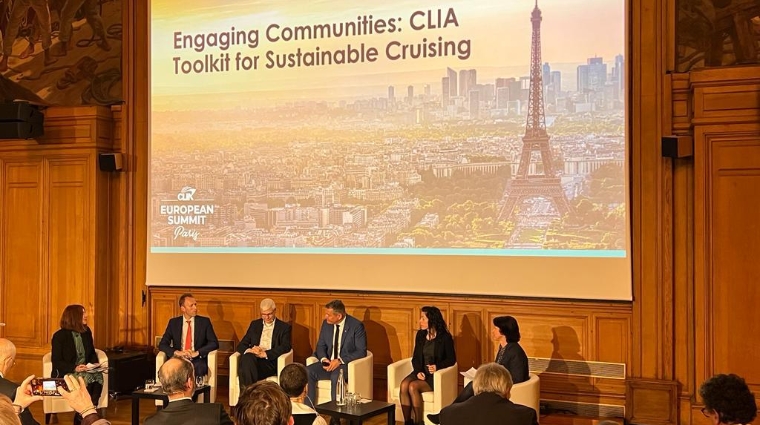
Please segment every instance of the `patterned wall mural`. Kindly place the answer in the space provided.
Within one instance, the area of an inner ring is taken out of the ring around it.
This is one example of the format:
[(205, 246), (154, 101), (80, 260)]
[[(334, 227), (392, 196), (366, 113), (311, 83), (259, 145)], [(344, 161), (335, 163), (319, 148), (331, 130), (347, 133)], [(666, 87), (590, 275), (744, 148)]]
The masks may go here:
[(122, 0), (0, 0), (0, 27), (2, 56), (0, 60), (0, 100), (16, 100), (21, 99), (49, 105), (73, 106), (78, 105), (106, 105), (120, 102), (122, 95), (121, 64)]
[(760, 63), (760, 0), (678, 0), (677, 45), (677, 72), (686, 72), (694, 68), (727, 66)]

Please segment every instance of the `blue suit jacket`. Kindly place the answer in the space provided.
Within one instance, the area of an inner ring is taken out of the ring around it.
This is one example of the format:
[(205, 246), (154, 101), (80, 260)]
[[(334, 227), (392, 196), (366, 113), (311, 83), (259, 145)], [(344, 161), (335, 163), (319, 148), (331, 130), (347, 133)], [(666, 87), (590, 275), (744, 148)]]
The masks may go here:
[[(198, 351), (200, 359), (205, 359), (211, 351), (218, 349), (219, 345), (218, 341), (209, 318), (201, 316), (195, 316), (194, 341), (195, 351)], [(164, 334), (159, 343), (159, 349), (167, 355), (167, 359), (173, 357), (175, 351), (183, 349), (184, 335), (182, 335), (183, 316), (181, 316), (170, 319)]]
[[(357, 359), (366, 357), (367, 353), (366, 332), (363, 323), (350, 315), (346, 315), (345, 323), (341, 330), (342, 334), (341, 348), (339, 356), (345, 364)], [(317, 359), (330, 358), (333, 350), (334, 331), (335, 326), (323, 321), (315, 353), (314, 354)]]

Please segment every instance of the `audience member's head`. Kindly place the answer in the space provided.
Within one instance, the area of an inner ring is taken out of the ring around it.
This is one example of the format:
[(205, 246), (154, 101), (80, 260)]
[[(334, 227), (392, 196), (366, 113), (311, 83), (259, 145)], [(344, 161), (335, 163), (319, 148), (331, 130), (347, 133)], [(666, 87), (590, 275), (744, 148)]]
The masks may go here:
[(21, 425), (21, 422), (12, 405), (12, 402), (7, 396), (0, 394), (0, 424), (7, 425)]
[(341, 300), (337, 299), (329, 302), (325, 305), (325, 319), (329, 324), (333, 325), (339, 323), (342, 319), (346, 317), (346, 313), (345, 306)]
[(291, 363), (283, 368), (280, 374), (279, 381), (280, 385), (287, 395), (292, 398), (297, 398), (301, 396), (305, 393), (308, 382), (308, 375), (306, 367), (304, 365), (297, 363)]
[(234, 418), (236, 425), (293, 425), (292, 410), (292, 405), (287, 395), (280, 386), (275, 383), (268, 381), (260, 381), (248, 387), (240, 394), (237, 407)]
[(81, 305), (69, 305), (64, 310), (61, 317), (60, 324), (61, 329), (69, 330), (79, 332), (81, 333), (86, 331), (85, 314), (85, 308)]
[(427, 319), (427, 327), (429, 331), (433, 329), (435, 334), (440, 334), (449, 333), (447, 326), (440, 309), (434, 306), (422, 306), (421, 311)]
[(266, 298), (261, 301), (260, 306), (260, 310), (262, 318), (266, 324), (271, 324), (275, 320), (276, 316), (276, 304), (272, 299)]
[(174, 357), (167, 360), (160, 368), (158, 372), (158, 377), (160, 381), (163, 392), (170, 396), (176, 396), (181, 394), (185, 396), (191, 395), (195, 388), (194, 368), (191, 362), (184, 358)]
[(483, 393), (495, 393), (505, 398), (509, 399), (511, 390), (513, 383), (510, 373), (505, 367), (498, 363), (491, 362), (482, 365), (478, 368), (473, 381), (473, 390), (476, 395)]
[(9, 340), (4, 338), (0, 338), (0, 374), (5, 376), (15, 363), (16, 349), (15, 345)]
[(497, 328), (499, 333), (505, 337), (507, 342), (520, 342), (520, 333), (518, 323), (514, 317), (510, 316), (498, 316), (493, 319), (493, 325)]
[(705, 416), (711, 419), (713, 424), (749, 424), (756, 418), (757, 408), (754, 396), (750, 391), (744, 379), (734, 374), (721, 374), (713, 377), (704, 382), (700, 388), (699, 393), (703, 400), (705, 407), (701, 410)]

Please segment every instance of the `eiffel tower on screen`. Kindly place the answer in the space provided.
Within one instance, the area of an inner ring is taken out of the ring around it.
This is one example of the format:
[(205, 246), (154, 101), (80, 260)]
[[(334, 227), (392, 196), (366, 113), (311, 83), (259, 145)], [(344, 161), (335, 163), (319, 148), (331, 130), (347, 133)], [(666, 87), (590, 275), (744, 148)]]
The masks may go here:
[[(561, 216), (573, 212), (561, 186), (561, 182), (554, 165), (546, 125), (544, 106), (541, 49), (541, 35), (540, 31), (542, 16), (537, 4), (531, 14), (532, 30), (531, 65), (527, 120), (520, 160), (516, 176), (511, 180), (507, 182), (503, 198), (503, 204), (499, 214), (499, 220), (507, 220), (511, 218), (517, 205), (526, 199), (541, 197), (550, 199)], [(533, 152), (538, 152), (543, 166), (542, 174), (529, 174)]]

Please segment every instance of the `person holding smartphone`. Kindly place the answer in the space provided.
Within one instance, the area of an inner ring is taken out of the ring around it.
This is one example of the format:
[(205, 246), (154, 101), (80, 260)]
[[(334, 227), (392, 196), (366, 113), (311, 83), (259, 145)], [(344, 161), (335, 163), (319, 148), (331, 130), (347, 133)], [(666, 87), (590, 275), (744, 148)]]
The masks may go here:
[(434, 390), (433, 374), (438, 370), (452, 366), (457, 362), (453, 340), (440, 310), (434, 306), (426, 306), (421, 309), (419, 324), (419, 329), (416, 335), (412, 361), (413, 371), (401, 382), (400, 391), (400, 401), (405, 425), (424, 424), (422, 393)]
[[(99, 367), (97, 355), (95, 351), (92, 333), (87, 325), (88, 317), (87, 310), (81, 305), (70, 305), (65, 308), (60, 321), (61, 328), (52, 336), (52, 376), (62, 378), (66, 375), (71, 374), (83, 378), (93, 405), (97, 406), (103, 389), (103, 375), (99, 372), (89, 372), (88, 363)], [(73, 424), (77, 425), (81, 423), (82, 417), (79, 413), (75, 413)]]

